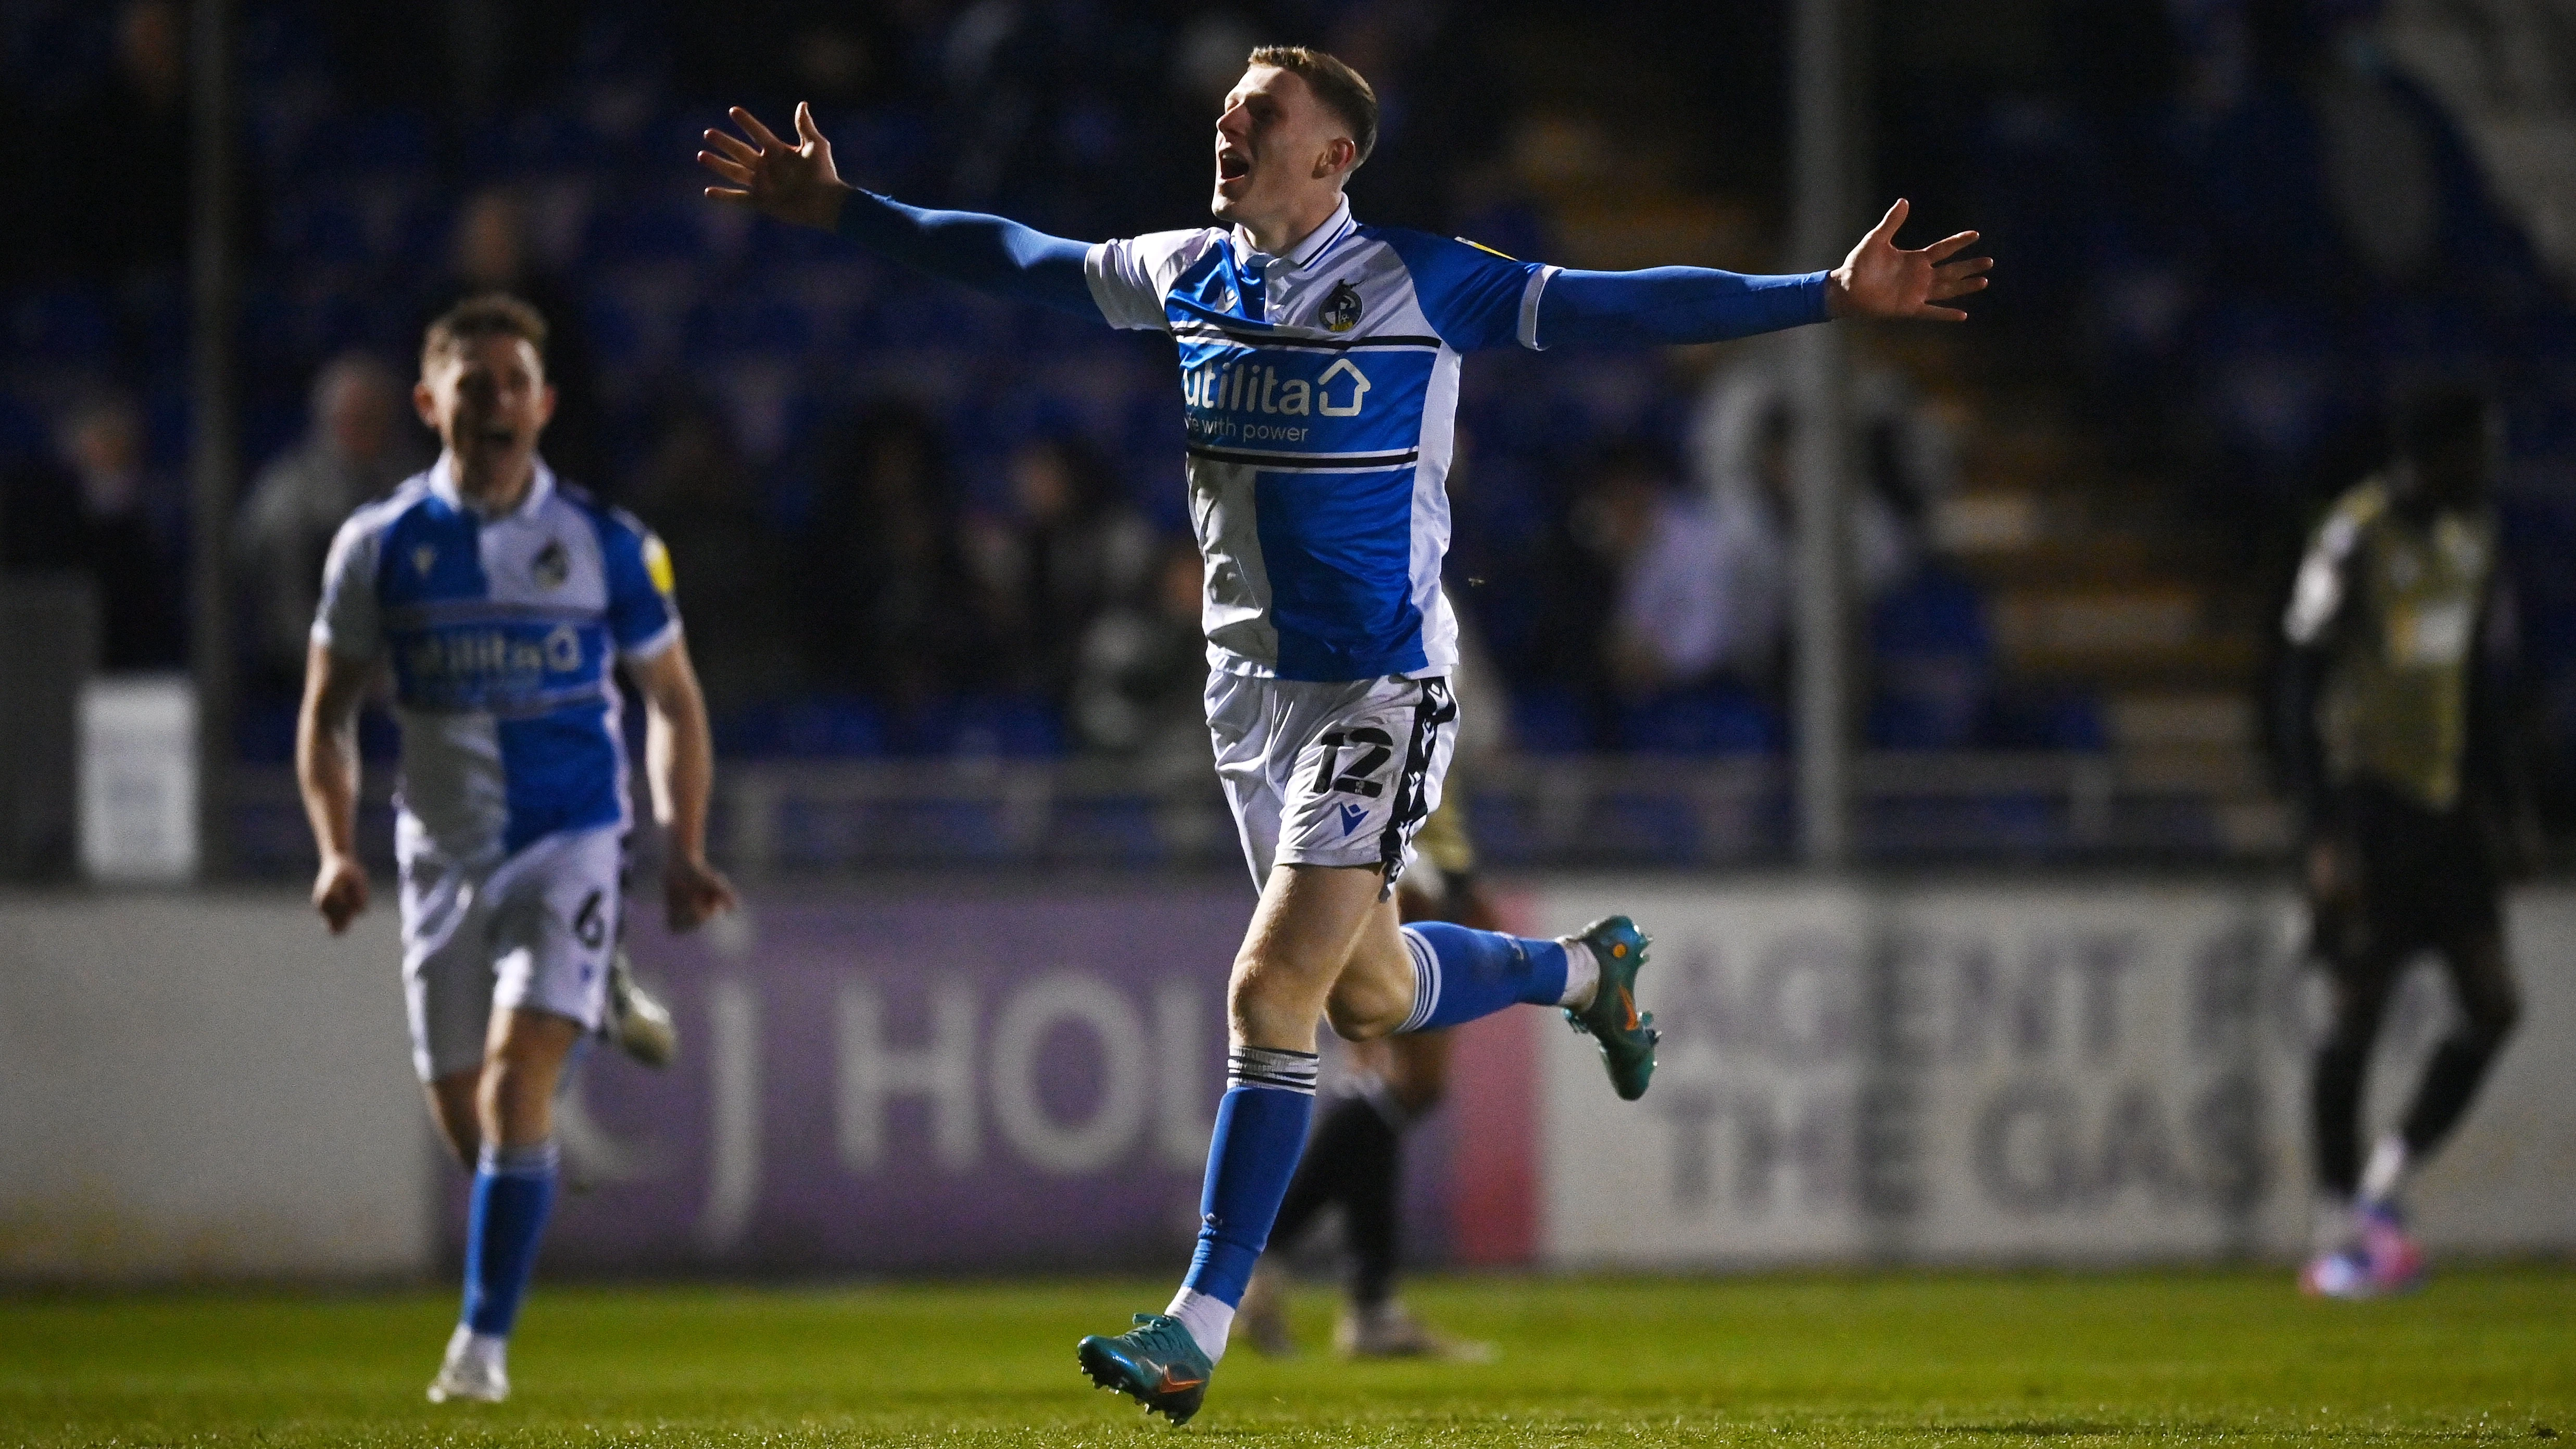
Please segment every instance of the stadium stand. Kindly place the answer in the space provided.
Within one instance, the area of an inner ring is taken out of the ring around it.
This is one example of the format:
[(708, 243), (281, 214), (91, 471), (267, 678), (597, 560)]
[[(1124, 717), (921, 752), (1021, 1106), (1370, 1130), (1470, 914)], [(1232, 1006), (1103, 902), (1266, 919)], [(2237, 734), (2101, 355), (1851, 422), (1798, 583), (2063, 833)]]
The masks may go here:
[[(1962, 334), (1869, 340), (1871, 354), (1958, 443), (1947, 481), (1898, 509), (1911, 553), (1870, 610), (1864, 735), (1887, 779), (1938, 774), (1935, 756), (1994, 753), (2029, 784), (1968, 808), (1959, 828), (2006, 851), (2264, 852), (2280, 844), (2253, 684), (2288, 561), (2309, 514), (2355, 470), (2384, 390), (2432, 368), (2493, 380), (2514, 417), (2508, 516), (2541, 733), (2576, 744), (2576, 597), (2547, 563), (2576, 525), (2576, 342), (2563, 140), (2576, 104), (2565, 38), (2503, 2), (2465, 10), (2404, 1), (2360, 22), (2254, 2), (2135, 7), (2147, 58), (2106, 89), (2071, 36), (2025, 14), (2011, 65), (1892, 54), (1880, 173), (1985, 229), (2009, 276)], [(708, 677), (725, 754), (740, 764), (937, 758), (1016, 767), (1073, 753), (1065, 699), (978, 671), (1003, 601), (977, 571), (975, 526), (1011, 516), (1010, 459), (1029, 440), (1079, 437), (1101, 456), (1123, 503), (1166, 534), (1182, 529), (1159, 344), (981, 300), (701, 203), (687, 159), (719, 93), (814, 93), (851, 169), (868, 183), (1091, 235), (1184, 222), (1196, 212), (1199, 158), (1133, 150), (1194, 105), (1179, 37), (1146, 58), (1028, 8), (997, 38), (936, 7), (882, 22), (846, 74), (811, 27), (717, 45), (698, 22), (598, 5), (532, 6), (523, 45), (487, 76), (401, 77), (386, 50), (298, 0), (245, 4), (247, 279), (240, 322), (246, 473), (299, 437), (314, 369), (350, 349), (405, 360), (425, 308), (460, 285), (477, 198), (505, 197), (502, 241), (582, 354), (563, 447), (601, 494), (641, 508), (674, 418), (711, 428), (753, 501), (729, 551), (672, 530), (683, 588), (742, 602), (702, 621), (701, 653), (747, 650), (772, 663)], [(1593, 695), (1600, 622), (1544, 586), (1583, 528), (1585, 471), (1615, 442), (1683, 453), (1708, 357), (1487, 358), (1469, 371), (1453, 585), (1501, 666), (1522, 756), (1682, 755), (1708, 794), (1750, 768), (1767, 803), (1786, 738), (1777, 661), (1604, 707)], [(1583, 264), (1771, 265), (1776, 163), (1744, 158), (1696, 173), (1654, 165), (1613, 92), (1575, 64), (1502, 115), (1434, 114), (1446, 72), (1425, 59), (1467, 33), (1464, 7), (1433, 7), (1376, 62), (1394, 119), (1386, 154), (1443, 147), (1442, 167), (1393, 161), (1355, 186), (1361, 209)], [(158, 545), (174, 563), (195, 543), (178, 524), (185, 305), (171, 253), (31, 228), (11, 241), (0, 299), (0, 462), (17, 518), (64, 484), (57, 425), (83, 400), (114, 392), (142, 406)], [(34, 135), (76, 136), (91, 116), (167, 87), (166, 3), (19, 6), (0, 25), (0, 77)], [(884, 635), (883, 616), (813, 617), (854, 547), (892, 547), (875, 506), (907, 491), (926, 499), (908, 579), (953, 593), (941, 642), (901, 658), (849, 641)], [(1655, 827), (1674, 860), (1761, 858), (1784, 849), (1785, 813), (1756, 802), (1725, 831)], [(279, 699), (243, 709), (245, 758), (279, 759)], [(1748, 156), (1777, 136), (1753, 92), (1708, 124), (1742, 123)], [(71, 541), (12, 531), (12, 568), (74, 558)], [(925, 422), (918, 444), (859, 436), (895, 402)], [(2065, 782), (2110, 778), (2111, 826)], [(1942, 828), (1905, 824), (1875, 848), (1901, 857)], [(1124, 826), (1089, 832), (1112, 855), (1143, 836)], [(2576, 811), (2576, 784), (2552, 775), (2555, 812)], [(147, 136), (165, 170), (183, 135)], [(245, 825), (292, 856), (292, 833)], [(1538, 44), (1496, 58), (1528, 70)]]

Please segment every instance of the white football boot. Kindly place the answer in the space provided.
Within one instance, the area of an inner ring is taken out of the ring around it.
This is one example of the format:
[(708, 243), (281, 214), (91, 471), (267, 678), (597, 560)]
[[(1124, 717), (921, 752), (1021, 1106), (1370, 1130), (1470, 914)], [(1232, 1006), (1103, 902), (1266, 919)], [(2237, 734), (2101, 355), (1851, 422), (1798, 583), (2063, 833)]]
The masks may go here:
[(1347, 1358), (1426, 1358), (1469, 1363), (1490, 1362), (1496, 1354), (1493, 1344), (1455, 1339), (1424, 1324), (1393, 1300), (1367, 1307), (1347, 1306), (1336, 1324), (1335, 1349)]
[(506, 1370), (506, 1339), (475, 1334), (461, 1322), (452, 1333), (440, 1371), (426, 1390), (428, 1401), (439, 1404), (455, 1400), (494, 1403), (505, 1401), (511, 1391)]
[(1263, 1357), (1290, 1357), (1297, 1352), (1288, 1317), (1289, 1284), (1285, 1272), (1266, 1262), (1256, 1265), (1232, 1323), (1232, 1337), (1245, 1340)]
[(609, 1019), (606, 1032), (623, 1053), (644, 1066), (657, 1069), (665, 1067), (676, 1057), (677, 1040), (675, 1024), (670, 1010), (636, 981), (628, 951), (620, 944), (613, 956), (608, 985)]

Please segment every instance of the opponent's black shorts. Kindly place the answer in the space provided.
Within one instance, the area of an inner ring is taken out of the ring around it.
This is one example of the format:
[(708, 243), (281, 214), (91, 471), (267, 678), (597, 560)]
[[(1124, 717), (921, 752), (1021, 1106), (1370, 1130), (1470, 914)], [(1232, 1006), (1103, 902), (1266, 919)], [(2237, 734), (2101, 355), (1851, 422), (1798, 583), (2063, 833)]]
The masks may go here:
[(2318, 949), (2339, 962), (2391, 957), (2429, 948), (2443, 949), (2501, 928), (2500, 883), (2488, 834), (2476, 814), (2463, 803), (2446, 812), (2434, 812), (2386, 785), (2363, 779), (2338, 789), (2337, 837), (2359, 879), (2337, 897), (2312, 901)]

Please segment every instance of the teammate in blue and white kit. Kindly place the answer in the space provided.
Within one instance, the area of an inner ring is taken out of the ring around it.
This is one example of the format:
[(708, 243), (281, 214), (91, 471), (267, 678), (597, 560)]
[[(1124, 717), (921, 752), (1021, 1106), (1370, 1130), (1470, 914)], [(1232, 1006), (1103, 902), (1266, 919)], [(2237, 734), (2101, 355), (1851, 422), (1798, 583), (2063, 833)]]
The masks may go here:
[(1296, 46), (1255, 50), (1215, 125), (1214, 226), (1084, 246), (987, 215), (918, 210), (843, 184), (807, 107), (798, 107), (793, 142), (736, 108), (737, 134), (709, 130), (699, 161), (723, 181), (711, 197), (840, 234), (876, 252), (986, 291), (1172, 335), (1179, 353), (1191, 515), (1204, 553), (1209, 718), (1222, 778), (1261, 897), (1231, 978), (1229, 1076), (1210, 1152), (1197, 1254), (1168, 1311), (1078, 1345), (1086, 1373), (1178, 1422), (1195, 1412), (1300, 1153), (1312, 1110), (1319, 1015), (1350, 1040), (1446, 1027), (1520, 1003), (1560, 1007), (1599, 1042), (1620, 1096), (1641, 1096), (1654, 1066), (1654, 1030), (1632, 995), (1647, 940), (1622, 916), (1555, 940), (1528, 940), (1441, 923), (1400, 926), (1391, 894), (1421, 822), (1438, 803), (1457, 716), (1444, 680), (1456, 661), (1456, 627), (1438, 586), (1450, 524), (1444, 488), (1463, 353), (1515, 345), (1706, 343), (1848, 315), (1963, 320), (1943, 302), (1984, 287), (1985, 259), (1959, 258), (1973, 232), (1909, 253), (1892, 244), (1907, 209), (1901, 200), (1835, 271), (1765, 278), (1691, 268), (1596, 274), (1517, 261), (1463, 242), (1358, 222), (1342, 188), (1377, 139), (1377, 101), (1364, 80), (1335, 58)]
[(444, 447), (434, 467), (352, 516), (334, 540), (313, 632), (298, 740), (299, 781), (322, 858), (313, 900), (335, 934), (368, 905), (369, 882), (355, 851), (355, 713), (380, 671), (389, 672), (402, 745), (397, 832), (406, 997), (414, 1058), (437, 1127), (473, 1180), (462, 1314), (428, 1397), (496, 1401), (507, 1396), (506, 1347), (555, 1189), (552, 1097), (571, 1048), (602, 1023), (620, 931), (623, 840), (631, 821), (616, 669), (622, 666), (646, 699), (648, 780), (667, 844), (665, 894), (670, 926), (683, 931), (735, 903), (730, 885), (702, 857), (711, 757), (704, 705), (682, 636), (667, 553), (641, 523), (557, 480), (535, 450), (555, 399), (542, 367), (543, 319), (518, 300), (488, 296), (463, 303), (428, 328), (415, 404)]

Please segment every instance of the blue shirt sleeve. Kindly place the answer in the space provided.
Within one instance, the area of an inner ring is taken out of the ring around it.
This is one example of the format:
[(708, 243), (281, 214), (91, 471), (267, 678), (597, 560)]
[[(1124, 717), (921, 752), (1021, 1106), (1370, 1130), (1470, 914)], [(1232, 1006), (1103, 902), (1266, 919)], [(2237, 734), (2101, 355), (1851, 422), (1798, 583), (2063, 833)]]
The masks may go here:
[(1468, 242), (1398, 229), (1362, 228), (1363, 233), (1389, 245), (1410, 273), (1419, 306), (1441, 340), (1460, 352), (1508, 346), (1524, 338), (1525, 309), (1532, 303), (1532, 285), (1544, 269), (1538, 264), (1519, 261)]
[(1826, 320), (1826, 271), (1797, 275), (1752, 275), (1690, 267), (1667, 267), (1633, 272), (1559, 271), (1550, 276), (1537, 303), (1534, 347), (1565, 345), (1637, 346), (1693, 344), (1730, 340)]
[(984, 292), (1095, 317), (1099, 315), (1085, 275), (1086, 244), (1052, 236), (1003, 218), (979, 213), (918, 209), (860, 189), (842, 206), (837, 233), (881, 255)]
[(679, 633), (672, 568), (666, 546), (638, 520), (618, 509), (596, 516), (607, 589), (606, 624), (620, 656), (645, 659), (659, 654)]

